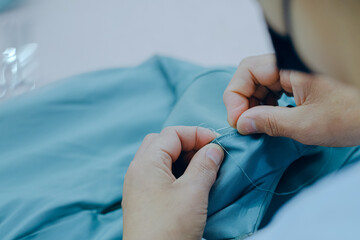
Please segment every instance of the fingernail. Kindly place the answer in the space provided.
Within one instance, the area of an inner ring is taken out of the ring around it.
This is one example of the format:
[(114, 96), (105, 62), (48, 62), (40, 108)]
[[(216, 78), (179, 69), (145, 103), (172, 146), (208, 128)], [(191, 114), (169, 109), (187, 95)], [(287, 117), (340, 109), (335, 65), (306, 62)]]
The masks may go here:
[(256, 125), (254, 120), (249, 118), (244, 118), (241, 122), (242, 127), (243, 125), (242, 129), (246, 130), (245, 131), (244, 133), (247, 134), (256, 133), (257, 131)]
[(215, 144), (209, 144), (209, 146), (206, 152), (206, 156), (211, 159), (219, 166), (221, 163), (223, 159), (224, 155), (224, 153), (221, 147)]

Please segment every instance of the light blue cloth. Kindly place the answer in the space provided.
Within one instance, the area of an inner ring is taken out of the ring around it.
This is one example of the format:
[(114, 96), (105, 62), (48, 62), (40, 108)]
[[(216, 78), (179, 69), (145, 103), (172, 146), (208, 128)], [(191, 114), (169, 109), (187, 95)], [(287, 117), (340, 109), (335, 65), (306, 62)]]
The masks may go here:
[[(89, 73), (71, 78), (9, 101), (0, 106), (0, 239), (122, 239), (122, 185), (127, 168), (145, 135), (151, 132), (160, 132), (163, 127), (174, 125), (200, 125), (215, 129), (227, 126), (226, 111), (222, 101), (222, 94), (236, 68), (205, 68), (165, 57), (155, 57), (137, 67), (121, 69), (113, 69)], [(341, 167), (351, 160), (356, 148), (323, 148), (306, 146), (286, 138), (274, 138), (264, 135), (242, 136), (231, 130), (226, 130), (218, 141), (228, 152), (210, 195), (208, 219), (204, 234), (205, 239), (220, 239), (243, 238), (257, 231), (266, 213), (275, 208), (271, 206), (272, 194), (255, 188), (244, 175), (242, 168), (258, 186), (273, 191), (277, 188), (280, 180), (287, 182), (284, 173), (296, 163), (300, 173), (286, 187), (291, 191), (310, 178), (318, 177)], [(284, 98), (281, 104), (288, 105), (293, 100)], [(313, 164), (308, 164), (306, 159), (311, 159)]]
[(3, 10), (4, 11), (14, 6), (19, 3), (19, 0), (0, 0), (0, 14)]
[[(310, 188), (300, 194), (281, 209), (269, 226), (253, 236), (248, 238), (250, 240), (289, 240), (317, 239), (336, 240), (341, 239), (354, 240), (360, 238), (359, 224), (360, 222), (359, 216), (360, 212), (360, 192), (357, 185), (360, 181), (360, 163), (356, 163), (340, 172), (329, 176)], [(360, 154), (356, 157), (360, 159)]]

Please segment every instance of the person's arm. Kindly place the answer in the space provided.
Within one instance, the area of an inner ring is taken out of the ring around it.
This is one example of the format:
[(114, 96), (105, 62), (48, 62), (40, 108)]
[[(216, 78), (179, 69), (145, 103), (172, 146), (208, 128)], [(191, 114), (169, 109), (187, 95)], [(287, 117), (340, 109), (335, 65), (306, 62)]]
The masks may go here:
[[(209, 191), (215, 181), (218, 170), (224, 155), (223, 150), (217, 144), (208, 144), (216, 137), (211, 130), (199, 127), (190, 127), (180, 126), (166, 128), (159, 134), (151, 134), (146, 137), (135, 156), (125, 176), (122, 205), (123, 209), (123, 240), (130, 240), (147, 239), (166, 240), (170, 239), (193, 240), (200, 240), (206, 223)], [(183, 175), (176, 179), (172, 172), (172, 164), (176, 161), (184, 161), (189, 164)]]
[[(228, 114), (228, 123), (242, 134), (263, 133), (273, 136), (280, 136), (289, 137), (305, 144), (342, 147), (360, 145), (360, 92), (355, 88), (321, 75), (310, 75), (292, 71), (279, 71), (276, 67), (274, 55), (270, 54), (248, 58), (242, 61), (224, 93), (223, 98)], [(297, 107), (289, 108), (276, 106), (277, 99), (282, 91), (294, 96)]]

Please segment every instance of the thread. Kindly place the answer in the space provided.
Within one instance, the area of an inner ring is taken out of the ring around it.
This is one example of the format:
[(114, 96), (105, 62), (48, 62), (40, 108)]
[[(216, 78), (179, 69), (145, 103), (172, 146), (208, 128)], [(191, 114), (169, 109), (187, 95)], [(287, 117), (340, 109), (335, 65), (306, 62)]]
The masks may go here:
[(226, 127), (221, 128), (215, 130), (217, 131), (215, 132), (219, 131), (231, 128), (231, 126), (228, 126)]
[[(323, 166), (320, 170), (314, 177), (307, 181), (306, 182), (295, 189), (291, 191), (283, 192), (278, 192), (268, 189), (266, 189), (256, 184), (241, 166), (239, 164), (239, 167), (244, 175), (250, 183), (252, 186), (261, 191), (267, 192), (277, 196), (284, 196), (293, 194), (298, 192), (308, 185), (316, 180), (324, 171), (329, 162), (329, 158)], [(218, 140), (217, 136), (214, 140), (224, 151), (230, 158), (234, 158), (233, 157)], [(216, 133), (217, 131), (226, 129), (232, 127), (228, 126), (230, 127), (219, 128), (216, 132), (214, 129), (210, 128), (209, 129)]]

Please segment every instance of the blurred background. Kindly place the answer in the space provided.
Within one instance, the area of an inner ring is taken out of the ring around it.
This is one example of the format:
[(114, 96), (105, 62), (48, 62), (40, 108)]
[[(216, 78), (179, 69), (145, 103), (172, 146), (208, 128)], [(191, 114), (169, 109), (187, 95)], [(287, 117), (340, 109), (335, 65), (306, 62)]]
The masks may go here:
[(142, 0), (0, 0), (0, 51), (2, 55), (0, 83), (0, 101), (29, 90), (72, 75), (100, 69), (136, 65), (156, 54), (171, 56), (203, 65), (236, 65), (246, 56), (268, 53), (273, 51), (260, 9), (255, 0), (156, 0), (149, 1)]

